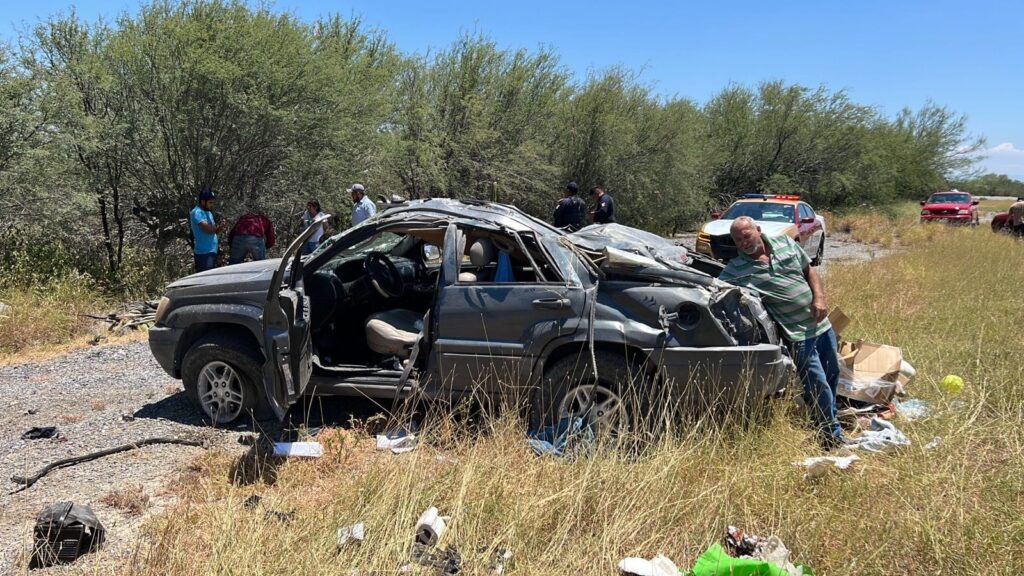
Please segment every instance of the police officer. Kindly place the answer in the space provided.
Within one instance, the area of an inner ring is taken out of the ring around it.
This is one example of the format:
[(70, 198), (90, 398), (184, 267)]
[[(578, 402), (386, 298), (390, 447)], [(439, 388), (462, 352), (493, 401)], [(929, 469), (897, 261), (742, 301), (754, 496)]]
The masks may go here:
[(586, 204), (578, 195), (578, 184), (573, 181), (568, 183), (565, 189), (565, 195), (558, 203), (554, 211), (554, 223), (555, 227), (564, 229), (570, 232), (578, 230), (585, 225)]
[(613, 198), (600, 187), (593, 187), (590, 191), (590, 195), (596, 204), (596, 209), (590, 213), (594, 222), (600, 224), (612, 223), (616, 222), (614, 214), (614, 203)]

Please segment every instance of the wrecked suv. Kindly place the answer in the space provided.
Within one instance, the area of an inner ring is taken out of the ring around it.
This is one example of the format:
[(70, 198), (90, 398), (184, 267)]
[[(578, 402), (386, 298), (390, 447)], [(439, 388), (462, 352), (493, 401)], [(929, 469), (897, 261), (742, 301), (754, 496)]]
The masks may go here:
[(756, 295), (715, 279), (721, 265), (649, 233), (615, 224), (588, 227), (569, 235), (510, 206), (493, 203), (432, 199), (403, 203), (327, 240), (305, 258), (299, 252), (311, 229), (295, 240), (281, 259), (258, 261), (220, 268), (185, 277), (169, 285), (150, 333), (150, 348), (164, 370), (183, 381), (188, 394), (215, 424), (227, 423), (248, 412), (284, 417), (290, 405), (306, 392), (394, 399), (416, 394), (427, 400), (449, 400), (471, 395), (482, 398), (523, 400), (532, 426), (548, 425), (570, 416), (615, 430), (632, 420), (648, 418), (656, 408), (708, 408), (720, 403), (757, 403), (779, 391), (790, 364), (772, 323)]

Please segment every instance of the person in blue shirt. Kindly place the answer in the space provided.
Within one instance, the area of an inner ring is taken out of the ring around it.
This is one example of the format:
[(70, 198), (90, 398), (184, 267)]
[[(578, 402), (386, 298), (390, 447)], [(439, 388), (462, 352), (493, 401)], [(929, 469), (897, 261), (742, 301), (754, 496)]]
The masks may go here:
[(352, 227), (356, 226), (372, 216), (376, 214), (376, 205), (366, 196), (365, 187), (361, 184), (355, 182), (348, 190), (351, 196), (353, 202), (352, 217)]
[(198, 204), (192, 210), (190, 214), (190, 221), (191, 229), (194, 240), (194, 261), (196, 274), (216, 267), (218, 250), (218, 233), (224, 226), (224, 221), (217, 225), (212, 211), (214, 207), (215, 195), (211, 189), (205, 187), (199, 194)]

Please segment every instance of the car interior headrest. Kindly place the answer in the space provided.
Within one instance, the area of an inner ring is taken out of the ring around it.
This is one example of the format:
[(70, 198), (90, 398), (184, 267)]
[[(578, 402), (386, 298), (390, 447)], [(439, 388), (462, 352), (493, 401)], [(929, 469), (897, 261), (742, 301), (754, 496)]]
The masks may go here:
[(488, 238), (479, 238), (471, 245), (469, 253), (471, 262), (474, 266), (481, 267), (486, 266), (494, 262), (496, 253), (493, 242)]

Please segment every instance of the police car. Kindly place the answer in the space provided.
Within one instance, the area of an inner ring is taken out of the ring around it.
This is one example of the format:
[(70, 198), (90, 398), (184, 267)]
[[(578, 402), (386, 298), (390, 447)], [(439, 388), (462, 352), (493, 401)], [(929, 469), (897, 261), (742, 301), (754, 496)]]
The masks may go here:
[(723, 213), (713, 212), (711, 221), (704, 224), (699, 231), (695, 247), (698, 252), (726, 262), (737, 255), (737, 249), (730, 235), (730, 227), (735, 218), (747, 216), (753, 219), (764, 234), (772, 235), (786, 234), (798, 242), (812, 259), (812, 265), (818, 266), (823, 258), (826, 231), (824, 218), (816, 213), (806, 202), (801, 201), (798, 195), (745, 194)]

